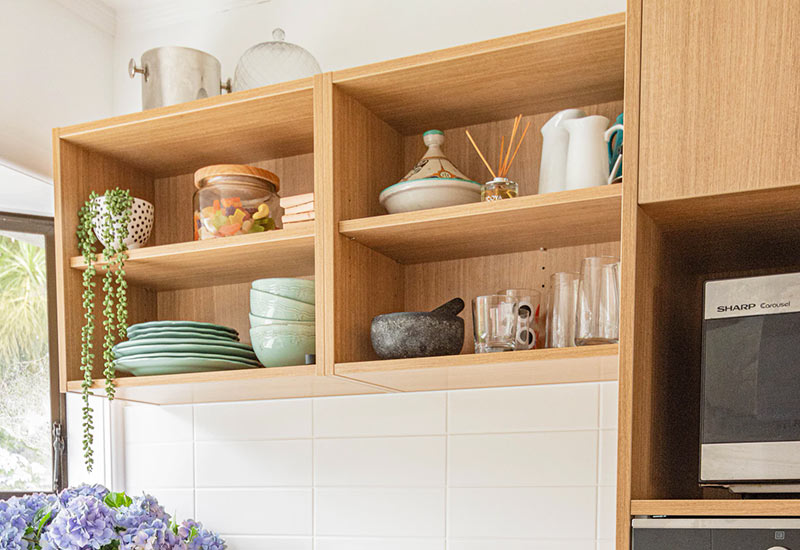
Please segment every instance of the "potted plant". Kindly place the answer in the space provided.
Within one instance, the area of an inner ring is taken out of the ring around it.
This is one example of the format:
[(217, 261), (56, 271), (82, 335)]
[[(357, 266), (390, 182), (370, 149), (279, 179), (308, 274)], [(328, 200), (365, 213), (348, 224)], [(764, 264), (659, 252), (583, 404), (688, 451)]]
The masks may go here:
[(0, 549), (16, 550), (225, 550), (225, 541), (193, 520), (186, 520), (179, 524), (172, 520), (155, 498), (145, 494), (132, 498), (123, 493), (114, 493), (100, 485), (83, 485), (63, 490), (60, 494), (36, 494), (0, 501)]
[(153, 207), (149, 202), (132, 198), (130, 191), (117, 188), (106, 192), (101, 196), (93, 191), (78, 212), (77, 238), (79, 251), (88, 266), (83, 274), (83, 301), (85, 322), (81, 332), (81, 360), (80, 367), (84, 377), (82, 384), (83, 408), (83, 450), (87, 470), (91, 472), (93, 465), (93, 419), (89, 399), (94, 361), (95, 303), (97, 245), (98, 241), (103, 245), (102, 257), (106, 267), (102, 282), (103, 297), (102, 306), (103, 322), (103, 359), (106, 395), (113, 400), (115, 391), (114, 344), (126, 338), (128, 313), (127, 302), (127, 285), (124, 268), (128, 249), (143, 245), (149, 236), (153, 220)]

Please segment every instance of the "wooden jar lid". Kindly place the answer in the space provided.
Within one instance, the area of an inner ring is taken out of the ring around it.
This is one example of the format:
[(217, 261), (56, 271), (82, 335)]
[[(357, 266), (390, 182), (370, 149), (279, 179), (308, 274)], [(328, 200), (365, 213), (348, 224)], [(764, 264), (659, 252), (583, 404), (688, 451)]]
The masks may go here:
[(195, 186), (199, 189), (205, 185), (204, 182), (207, 178), (218, 176), (246, 176), (260, 179), (265, 181), (274, 185), (276, 192), (280, 189), (280, 181), (277, 175), (267, 170), (252, 166), (247, 165), (225, 164), (217, 164), (204, 167), (196, 171), (194, 175)]

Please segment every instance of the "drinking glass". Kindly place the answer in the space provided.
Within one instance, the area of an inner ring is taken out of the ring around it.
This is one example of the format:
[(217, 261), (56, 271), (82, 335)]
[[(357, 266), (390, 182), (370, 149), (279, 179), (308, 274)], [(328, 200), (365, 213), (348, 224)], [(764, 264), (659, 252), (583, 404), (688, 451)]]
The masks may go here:
[(575, 346), (575, 335), (576, 305), (579, 275), (571, 272), (558, 272), (551, 275), (546, 324), (546, 347), (551, 348), (571, 347)]
[(576, 331), (576, 345), (587, 345), (613, 343), (619, 342), (619, 259), (612, 257), (590, 257), (583, 260), (578, 291), (578, 297)]
[(515, 340), (515, 350), (535, 349), (538, 345), (540, 330), (540, 317), (541, 295), (539, 291), (531, 289), (507, 289), (498, 291), (497, 294), (515, 297), (517, 300), (517, 324)]
[(473, 310), (473, 325), (475, 345), (475, 353), (485, 353), (507, 351), (513, 351), (515, 347), (518, 314), (517, 309), (517, 300), (514, 296), (500, 295), (488, 295), (475, 297), (472, 302)]

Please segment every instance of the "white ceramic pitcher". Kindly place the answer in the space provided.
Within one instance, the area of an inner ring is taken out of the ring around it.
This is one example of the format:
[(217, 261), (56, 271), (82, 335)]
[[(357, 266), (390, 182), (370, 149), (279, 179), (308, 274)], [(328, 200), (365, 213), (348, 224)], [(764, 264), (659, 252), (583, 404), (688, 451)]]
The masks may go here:
[(569, 142), (566, 167), (565, 188), (570, 190), (604, 185), (608, 184), (609, 170), (608, 156), (604, 134), (609, 125), (609, 119), (599, 114), (578, 119), (567, 120), (562, 123), (569, 135)]
[(569, 135), (562, 124), (568, 120), (586, 117), (586, 113), (579, 109), (569, 109), (558, 112), (541, 128), (543, 140), (538, 189), (539, 194), (561, 191), (565, 190), (565, 182)]

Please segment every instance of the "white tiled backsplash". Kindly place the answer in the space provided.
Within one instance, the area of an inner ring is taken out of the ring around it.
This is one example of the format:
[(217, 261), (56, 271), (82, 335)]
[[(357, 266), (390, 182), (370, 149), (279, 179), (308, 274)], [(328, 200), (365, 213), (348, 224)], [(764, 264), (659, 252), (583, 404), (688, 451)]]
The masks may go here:
[(124, 408), (126, 491), (154, 493), (172, 514), (195, 517), (224, 536), (233, 550), (613, 550), (614, 542), (617, 384), (600, 383), (532, 387), (326, 398), (170, 407), (131, 406)]

